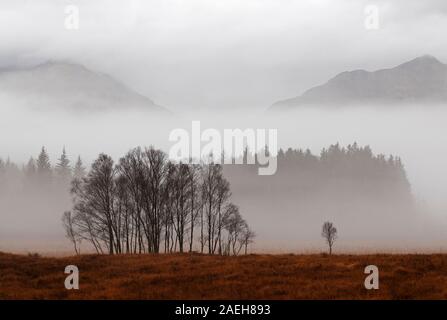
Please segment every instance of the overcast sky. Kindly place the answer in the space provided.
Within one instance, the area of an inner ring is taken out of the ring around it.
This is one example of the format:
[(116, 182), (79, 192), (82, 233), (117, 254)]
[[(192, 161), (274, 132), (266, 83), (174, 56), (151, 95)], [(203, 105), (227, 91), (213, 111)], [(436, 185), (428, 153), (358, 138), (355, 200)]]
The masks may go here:
[[(0, 0), (0, 67), (31, 64), (51, 59), (79, 62), (94, 70), (108, 73), (161, 104), (178, 111), (194, 108), (232, 108), (251, 107), (264, 109), (277, 100), (298, 95), (308, 88), (321, 83), (341, 71), (363, 68), (369, 70), (390, 67), (423, 54), (432, 54), (447, 63), (447, 0), (395, 0), (391, 1), (333, 0), (161, 0), (96, 1), (86, 0), (59, 1), (51, 0)], [(65, 7), (73, 3), (79, 7), (79, 30), (67, 30), (64, 25), (66, 17)], [(365, 29), (365, 7), (374, 4), (379, 8), (379, 30)]]

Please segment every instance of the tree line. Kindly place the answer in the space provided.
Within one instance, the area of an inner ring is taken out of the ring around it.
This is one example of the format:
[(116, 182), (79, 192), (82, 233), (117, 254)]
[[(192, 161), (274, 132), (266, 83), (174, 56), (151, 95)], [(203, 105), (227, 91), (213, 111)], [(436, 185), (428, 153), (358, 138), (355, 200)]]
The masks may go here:
[[(345, 147), (335, 144), (323, 149), (319, 155), (314, 154), (308, 149), (279, 149), (277, 156), (277, 163), (278, 169), (275, 175), (267, 176), (258, 176), (257, 167), (248, 165), (228, 165), (224, 166), (225, 175), (234, 187), (249, 185), (260, 193), (264, 192), (276, 192), (281, 195), (288, 194), (290, 187), (305, 189), (307, 193), (318, 194), (323, 190), (336, 194), (343, 192), (347, 194), (358, 193), (371, 198), (387, 197), (391, 195), (395, 198), (399, 197), (411, 201), (411, 187), (403, 164), (400, 158), (392, 155), (386, 156), (382, 154), (375, 155), (369, 146), (359, 146), (356, 142)], [(301, 194), (296, 194), (297, 198)]]
[(90, 170), (82, 175), (75, 175), (71, 185), (71, 194), (73, 198), (73, 209), (64, 213), (63, 222), (67, 236), (72, 242), (77, 253), (80, 251), (79, 243), (86, 241), (99, 253), (119, 254), (124, 253), (146, 253), (198, 251), (202, 253), (226, 255), (236, 255), (242, 252), (247, 253), (249, 244), (253, 242), (255, 235), (241, 215), (237, 206), (231, 202), (230, 184), (223, 175), (222, 166), (218, 164), (202, 164), (172, 163), (163, 151), (152, 148), (136, 148), (130, 151), (115, 164), (112, 158), (102, 153), (93, 163)]
[(64, 148), (55, 165), (51, 164), (49, 155), (45, 147), (42, 147), (40, 153), (35, 157), (31, 157), (25, 165), (19, 166), (13, 162), (8, 157), (5, 161), (0, 157), (0, 189), (10, 189), (15, 188), (15, 191), (25, 190), (33, 185), (37, 185), (45, 191), (52, 186), (58, 188), (64, 185), (69, 184), (73, 177), (79, 177), (84, 175), (86, 170), (79, 155), (73, 167)]

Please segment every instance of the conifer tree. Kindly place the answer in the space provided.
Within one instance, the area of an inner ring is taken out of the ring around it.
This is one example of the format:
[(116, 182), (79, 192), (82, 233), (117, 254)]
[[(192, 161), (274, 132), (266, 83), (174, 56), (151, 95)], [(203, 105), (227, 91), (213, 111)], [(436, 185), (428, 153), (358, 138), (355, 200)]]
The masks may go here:
[(48, 177), (51, 173), (51, 166), (50, 162), (49, 157), (45, 149), (45, 147), (42, 147), (41, 151), (37, 159), (37, 173), (40, 175), (48, 175)]
[(45, 147), (42, 147), (41, 151), (36, 160), (36, 183), (41, 184), (43, 188), (44, 187), (48, 186), (51, 184), (52, 176), (52, 169), (48, 153), (46, 151)]
[(75, 179), (79, 179), (84, 177), (86, 174), (86, 170), (84, 166), (80, 156), (79, 155), (73, 171), (73, 175)]
[(59, 178), (64, 179), (62, 180), (67, 180), (71, 178), (71, 171), (70, 162), (66, 154), (66, 151), (65, 146), (56, 166), (56, 172)]

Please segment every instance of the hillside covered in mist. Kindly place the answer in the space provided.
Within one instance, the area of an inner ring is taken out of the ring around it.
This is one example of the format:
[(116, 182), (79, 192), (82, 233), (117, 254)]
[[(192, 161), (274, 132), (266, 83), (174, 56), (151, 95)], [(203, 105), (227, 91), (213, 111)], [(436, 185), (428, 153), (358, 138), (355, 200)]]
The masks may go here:
[(80, 64), (57, 61), (51, 61), (35, 66), (0, 69), (0, 99), (12, 107), (46, 112), (94, 113), (112, 111), (144, 111), (159, 114), (169, 114), (166, 109), (157, 105), (150, 99), (134, 91), (110, 76), (90, 70)]
[(326, 83), (312, 88), (306, 91), (300, 96), (274, 103), (270, 110), (280, 110), (297, 107), (308, 106), (320, 106), (373, 105), (398, 105), (422, 103), (437, 104), (447, 103), (447, 66), (433, 56), (425, 55), (399, 65), (393, 68), (379, 70), (371, 72), (364, 70), (347, 71), (340, 73)]

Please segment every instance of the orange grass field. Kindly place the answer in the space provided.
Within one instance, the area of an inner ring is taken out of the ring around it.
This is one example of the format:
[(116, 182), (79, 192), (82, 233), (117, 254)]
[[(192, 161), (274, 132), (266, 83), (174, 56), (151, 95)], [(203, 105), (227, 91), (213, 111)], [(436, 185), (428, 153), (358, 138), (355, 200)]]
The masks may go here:
[[(130, 255), (108, 256), (88, 255), (59, 258), (48, 258), (0, 253), (0, 299), (447, 299), (447, 255), (253, 255), (234, 257), (211, 256), (195, 254), (151, 255)], [(366, 290), (364, 286), (364, 267), (371, 264), (378, 265), (380, 273), (380, 288), (376, 290)], [(76, 265), (80, 270), (79, 290), (67, 290), (64, 286), (65, 277), (64, 270), (66, 265)]]

